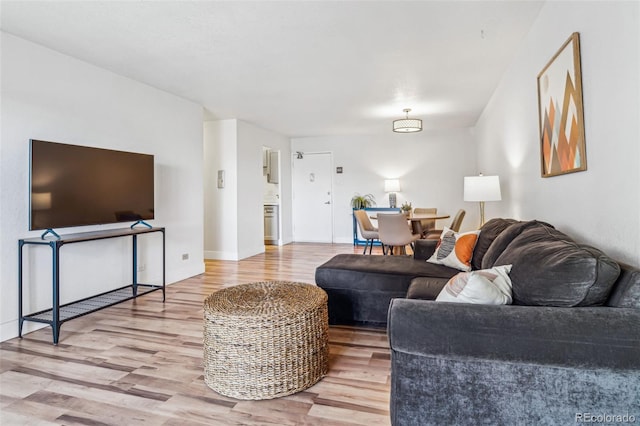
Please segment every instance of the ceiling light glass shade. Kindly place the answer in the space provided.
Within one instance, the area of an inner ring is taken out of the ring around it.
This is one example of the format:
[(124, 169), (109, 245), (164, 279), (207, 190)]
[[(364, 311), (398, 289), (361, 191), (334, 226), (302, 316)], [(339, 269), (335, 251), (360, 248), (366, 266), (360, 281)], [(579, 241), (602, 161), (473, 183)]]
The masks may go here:
[(404, 109), (406, 116), (405, 118), (396, 120), (393, 121), (393, 131), (403, 133), (414, 132), (418, 132), (422, 130), (422, 119), (409, 118), (408, 114), (412, 109)]

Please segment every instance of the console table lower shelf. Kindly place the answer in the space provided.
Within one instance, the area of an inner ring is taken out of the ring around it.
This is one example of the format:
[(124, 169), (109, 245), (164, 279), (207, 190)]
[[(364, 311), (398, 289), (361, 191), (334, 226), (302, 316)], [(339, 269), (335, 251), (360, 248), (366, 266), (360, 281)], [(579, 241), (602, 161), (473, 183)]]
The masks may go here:
[[(137, 284), (137, 291), (130, 285), (63, 305), (59, 306), (59, 318), (57, 324), (53, 319), (53, 309), (49, 309), (23, 316), (22, 320), (48, 324), (52, 326), (54, 335), (59, 335), (59, 326), (63, 323), (67, 321), (120, 303), (157, 290), (163, 290), (162, 286), (143, 284)], [(20, 328), (23, 328), (21, 323)]]

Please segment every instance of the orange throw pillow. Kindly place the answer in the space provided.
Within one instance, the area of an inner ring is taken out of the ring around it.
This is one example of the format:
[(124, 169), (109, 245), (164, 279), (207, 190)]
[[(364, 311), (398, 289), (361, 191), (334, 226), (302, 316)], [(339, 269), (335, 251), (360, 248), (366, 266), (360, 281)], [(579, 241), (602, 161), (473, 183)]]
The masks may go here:
[(461, 233), (457, 233), (446, 227), (445, 227), (440, 237), (437, 248), (432, 256), (426, 261), (431, 263), (440, 264), (463, 271), (471, 271), (471, 261), (480, 230)]

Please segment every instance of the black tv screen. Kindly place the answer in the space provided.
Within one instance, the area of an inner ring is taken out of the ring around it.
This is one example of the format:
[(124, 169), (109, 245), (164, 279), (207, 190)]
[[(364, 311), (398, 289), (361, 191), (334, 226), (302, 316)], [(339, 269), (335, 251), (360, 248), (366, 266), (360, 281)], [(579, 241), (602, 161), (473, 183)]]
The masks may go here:
[(154, 219), (154, 157), (151, 155), (81, 146), (36, 140), (30, 140), (30, 230), (36, 230), (143, 220)]

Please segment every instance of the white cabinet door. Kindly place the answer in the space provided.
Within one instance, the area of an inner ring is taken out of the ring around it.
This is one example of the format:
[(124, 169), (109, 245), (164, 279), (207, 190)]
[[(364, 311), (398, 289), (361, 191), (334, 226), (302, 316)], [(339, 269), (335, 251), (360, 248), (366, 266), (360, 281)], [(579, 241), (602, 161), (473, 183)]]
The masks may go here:
[(268, 183), (276, 184), (279, 183), (279, 151), (269, 151), (268, 174)]

